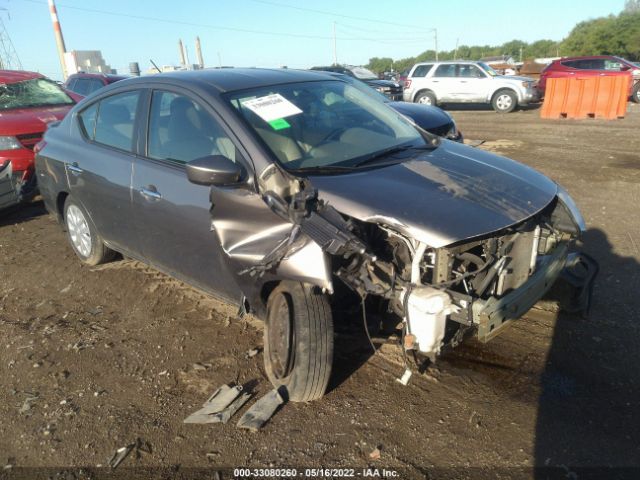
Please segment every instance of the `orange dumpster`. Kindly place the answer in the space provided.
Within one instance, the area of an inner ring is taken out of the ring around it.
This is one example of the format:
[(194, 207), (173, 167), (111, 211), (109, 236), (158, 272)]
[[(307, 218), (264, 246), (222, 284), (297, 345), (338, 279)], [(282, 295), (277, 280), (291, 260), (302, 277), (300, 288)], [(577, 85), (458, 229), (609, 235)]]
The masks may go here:
[(629, 71), (623, 72), (611, 72), (598, 76), (592, 76), (561, 78), (549, 78), (541, 111), (541, 118), (598, 118), (607, 119), (624, 118), (632, 77)]

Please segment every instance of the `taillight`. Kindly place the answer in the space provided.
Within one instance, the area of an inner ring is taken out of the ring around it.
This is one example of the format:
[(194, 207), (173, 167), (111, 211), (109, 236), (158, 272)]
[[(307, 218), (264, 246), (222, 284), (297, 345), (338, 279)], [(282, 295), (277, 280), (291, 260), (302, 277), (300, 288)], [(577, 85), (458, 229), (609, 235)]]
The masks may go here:
[(46, 143), (43, 139), (36, 144), (34, 146), (33, 150), (35, 154), (39, 153), (46, 145)]
[(404, 88), (406, 88), (406, 89), (410, 88), (411, 84), (411, 79), (406, 79), (404, 83)]

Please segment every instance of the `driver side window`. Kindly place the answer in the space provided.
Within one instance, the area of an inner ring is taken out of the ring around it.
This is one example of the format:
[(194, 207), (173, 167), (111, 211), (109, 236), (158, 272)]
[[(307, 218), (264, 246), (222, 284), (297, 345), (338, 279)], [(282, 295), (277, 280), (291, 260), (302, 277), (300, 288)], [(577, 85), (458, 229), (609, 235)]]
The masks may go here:
[(222, 155), (236, 162), (236, 147), (216, 120), (200, 105), (189, 97), (177, 93), (159, 90), (154, 90), (152, 97), (148, 129), (147, 156), (153, 159), (170, 161), (183, 164), (195, 159), (211, 155)]

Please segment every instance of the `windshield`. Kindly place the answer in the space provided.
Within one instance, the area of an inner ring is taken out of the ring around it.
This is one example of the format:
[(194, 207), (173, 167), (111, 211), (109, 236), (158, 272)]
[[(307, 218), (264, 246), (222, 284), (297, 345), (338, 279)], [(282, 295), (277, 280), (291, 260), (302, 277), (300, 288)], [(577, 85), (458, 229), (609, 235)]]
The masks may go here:
[(364, 67), (353, 67), (349, 68), (349, 69), (357, 79), (366, 80), (378, 79), (378, 77), (375, 73), (368, 69)]
[(373, 156), (402, 147), (427, 147), (427, 140), (408, 122), (392, 109), (372, 96), (342, 81), (320, 81), (278, 85), (228, 94), (227, 98), (235, 109), (287, 170), (352, 167)]
[(6, 110), (22, 108), (27, 108), (58, 105), (69, 105), (75, 103), (56, 83), (50, 80), (42, 78), (37, 78), (10, 84), (0, 85), (0, 110)]
[(485, 63), (481, 62), (477, 63), (491, 76), (497, 76), (499, 75), (492, 67)]

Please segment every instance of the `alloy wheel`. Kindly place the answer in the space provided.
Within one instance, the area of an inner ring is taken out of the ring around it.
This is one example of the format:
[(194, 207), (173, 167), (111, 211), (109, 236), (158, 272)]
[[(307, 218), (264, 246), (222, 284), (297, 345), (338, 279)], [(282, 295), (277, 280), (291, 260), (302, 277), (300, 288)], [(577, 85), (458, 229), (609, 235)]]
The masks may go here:
[(88, 223), (82, 211), (75, 205), (70, 205), (67, 210), (66, 217), (66, 221), (70, 239), (75, 249), (84, 257), (89, 257), (91, 253), (92, 238)]

